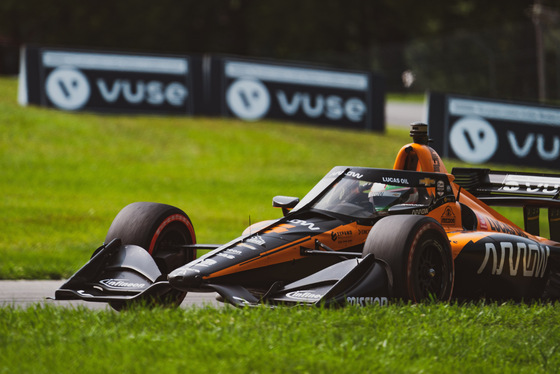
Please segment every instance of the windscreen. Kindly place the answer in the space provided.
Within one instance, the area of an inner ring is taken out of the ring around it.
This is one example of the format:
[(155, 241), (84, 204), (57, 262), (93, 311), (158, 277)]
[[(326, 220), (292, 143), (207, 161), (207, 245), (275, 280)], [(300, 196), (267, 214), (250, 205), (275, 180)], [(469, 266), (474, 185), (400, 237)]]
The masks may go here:
[[(294, 211), (312, 202), (311, 208), (361, 218), (373, 218), (380, 215), (386, 214), (389, 208), (398, 204), (429, 204), (433, 198), (425, 188), (412, 185), (407, 179), (398, 177), (386, 177), (375, 171), (362, 173), (349, 170), (334, 169), (319, 182), (294, 209)], [(397, 180), (401, 181), (400, 185), (380, 182), (380, 179)]]
[(369, 197), (369, 193), (373, 184), (372, 182), (365, 181), (348, 178), (344, 178), (337, 183), (320, 199), (313, 205), (313, 208), (363, 218), (370, 218), (374, 217), (376, 212), (372, 203)]

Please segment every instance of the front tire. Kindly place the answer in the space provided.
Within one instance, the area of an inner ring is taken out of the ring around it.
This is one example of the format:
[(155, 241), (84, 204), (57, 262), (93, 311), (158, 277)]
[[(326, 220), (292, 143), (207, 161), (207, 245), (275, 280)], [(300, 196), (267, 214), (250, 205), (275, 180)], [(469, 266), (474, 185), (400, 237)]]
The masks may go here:
[[(166, 275), (173, 270), (195, 259), (196, 255), (194, 251), (181, 250), (179, 245), (196, 244), (194, 228), (188, 216), (181, 210), (170, 205), (147, 202), (137, 202), (128, 205), (118, 213), (108, 231), (105, 241), (107, 243), (116, 238), (120, 238), (123, 245), (132, 244), (137, 245), (147, 250), (154, 259), (162, 274)], [(165, 294), (148, 301), (148, 304), (166, 306), (178, 306), (186, 296), (186, 292), (175, 290), (171, 290)], [(118, 311), (130, 305), (126, 302), (113, 302), (109, 304)]]
[(401, 215), (382, 218), (373, 227), (369, 234), (364, 246), (363, 255), (371, 253), (377, 258), (385, 262), (390, 268), (392, 275), (392, 296), (399, 299), (415, 302), (433, 299), (440, 301), (449, 301), (452, 295), (454, 279), (454, 265), (449, 241), (445, 232), (441, 225), (433, 218), (422, 216), (409, 216)]

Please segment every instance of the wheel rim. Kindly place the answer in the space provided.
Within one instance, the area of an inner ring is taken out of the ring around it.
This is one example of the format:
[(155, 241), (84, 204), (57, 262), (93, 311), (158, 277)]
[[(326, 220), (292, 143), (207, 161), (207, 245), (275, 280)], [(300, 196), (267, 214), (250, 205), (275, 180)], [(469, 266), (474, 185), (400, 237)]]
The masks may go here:
[(442, 299), (446, 290), (447, 280), (449, 270), (444, 261), (442, 253), (442, 248), (435, 241), (429, 241), (423, 245), (418, 257), (418, 263), (416, 267), (416, 274), (417, 293), (418, 299), (434, 298), (438, 300)]
[(184, 233), (180, 228), (170, 226), (163, 231), (157, 241), (154, 247), (153, 251), (153, 255), (156, 256), (163, 252), (167, 252), (176, 250), (176, 246), (179, 245), (189, 244), (190, 240)]
[[(179, 247), (179, 246), (193, 243), (190, 237), (186, 232), (184, 226), (179, 222), (174, 222), (168, 226), (160, 233), (154, 246), (151, 254), (162, 271), (162, 272), (167, 273), (174, 269), (168, 267), (169, 260), (182, 261), (190, 261), (194, 259), (192, 255), (188, 252), (183, 252)], [(186, 258), (182, 256), (185, 253)]]
[[(181, 256), (181, 251), (177, 248), (178, 246), (192, 243), (190, 236), (186, 234), (185, 229), (180, 222), (174, 222), (168, 226), (162, 231), (157, 239), (153, 249), (152, 255), (164, 272), (169, 272), (166, 261), (156, 259), (160, 258), (162, 259), (168, 256)], [(178, 306), (183, 300), (187, 293), (179, 290), (171, 290), (160, 297), (156, 304), (164, 306)]]

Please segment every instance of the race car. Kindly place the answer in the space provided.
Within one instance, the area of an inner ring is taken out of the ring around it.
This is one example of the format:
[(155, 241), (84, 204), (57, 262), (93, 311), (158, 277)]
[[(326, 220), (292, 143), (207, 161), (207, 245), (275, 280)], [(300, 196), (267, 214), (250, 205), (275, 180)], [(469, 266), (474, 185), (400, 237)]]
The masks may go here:
[[(393, 169), (336, 166), (302, 199), (284, 196), (273, 197), (273, 206), (283, 209), (283, 217), (250, 226), (241, 236), (223, 245), (197, 244), (193, 223), (183, 211), (170, 205), (142, 202), (130, 204), (120, 211), (109, 228), (104, 244), (95, 251), (90, 260), (54, 293), (57, 300), (77, 299), (107, 303), (119, 310), (139, 301), (159, 305), (179, 305), (188, 292), (218, 292), (220, 300), (241, 307), (261, 304), (341, 306), (348, 305), (385, 305), (396, 300), (408, 301), (466, 299), (503, 299), (524, 300), (560, 297), (560, 175), (492, 171), (488, 169), (458, 168), (448, 173), (440, 157), (428, 144), (427, 124), (415, 123), (410, 126), (413, 142), (402, 147), (397, 155)], [(491, 205), (523, 207), (525, 227), (521, 228), (493, 209)], [(550, 239), (539, 236), (541, 208), (548, 208)], [(211, 250), (198, 258), (197, 249)]]

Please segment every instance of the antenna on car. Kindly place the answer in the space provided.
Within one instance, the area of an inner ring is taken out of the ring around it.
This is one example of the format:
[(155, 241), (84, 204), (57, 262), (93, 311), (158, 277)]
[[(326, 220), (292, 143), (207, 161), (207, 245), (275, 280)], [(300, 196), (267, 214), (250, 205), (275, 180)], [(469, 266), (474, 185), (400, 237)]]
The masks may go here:
[(414, 143), (420, 144), (427, 145), (430, 140), (428, 137), (428, 125), (424, 123), (420, 122), (415, 122), (410, 125), (410, 135), (413, 139)]

